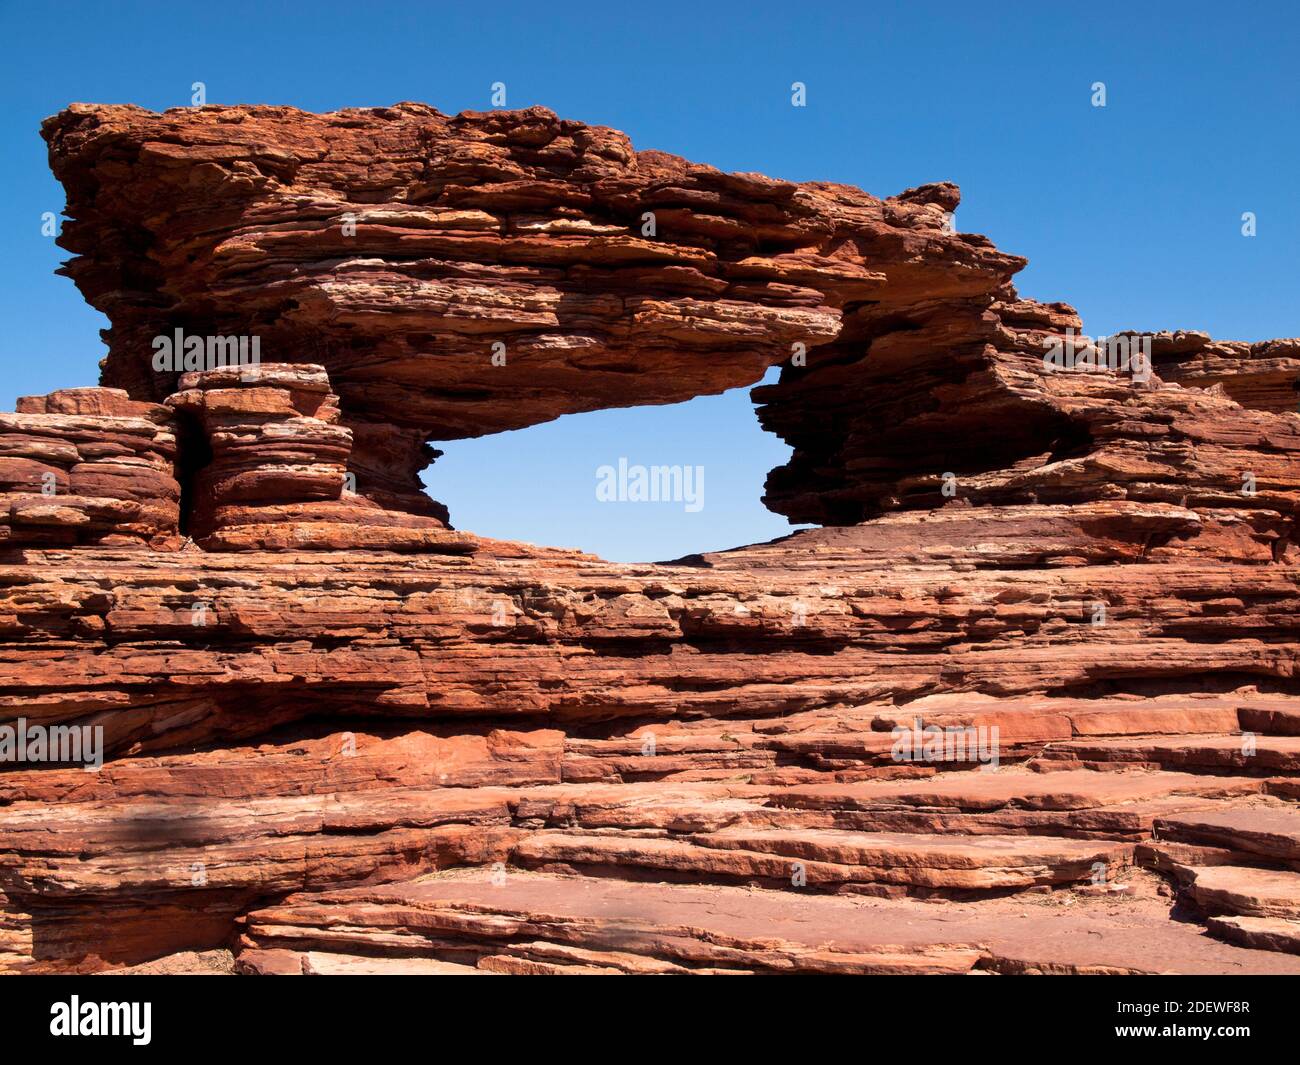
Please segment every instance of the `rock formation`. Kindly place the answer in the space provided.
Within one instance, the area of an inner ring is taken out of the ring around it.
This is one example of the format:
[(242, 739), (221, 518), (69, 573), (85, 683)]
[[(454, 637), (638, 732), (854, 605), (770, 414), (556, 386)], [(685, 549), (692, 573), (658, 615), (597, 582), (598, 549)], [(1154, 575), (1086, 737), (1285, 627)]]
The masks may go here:
[[(539, 109), (447, 117), (421, 104), (317, 115), (271, 106), (169, 110), (75, 105), (44, 124), (53, 168), (68, 192), (67, 273), (111, 323), (101, 385), (22, 400), (0, 432), (0, 967), (17, 972), (204, 967), (224, 948), (240, 972), (1300, 972), (1300, 416), (1295, 412), (1300, 340), (1230, 343), (1183, 331), (1121, 338), (1144, 357), (1113, 366), (1068, 305), (1021, 299), (1010, 283), (1023, 261), (953, 227), (954, 185), (924, 185), (883, 201), (850, 187), (719, 173)], [(772, 510), (822, 527), (730, 551), (635, 566), (461, 533), (419, 485), (431, 441), (478, 436), (602, 407), (671, 402), (756, 382), (778, 364), (780, 381), (755, 391), (760, 421), (795, 449), (766, 485)], [(256, 365), (160, 364), (156, 337), (257, 338)], [(6, 753), (4, 732), (101, 738), (99, 769)]]

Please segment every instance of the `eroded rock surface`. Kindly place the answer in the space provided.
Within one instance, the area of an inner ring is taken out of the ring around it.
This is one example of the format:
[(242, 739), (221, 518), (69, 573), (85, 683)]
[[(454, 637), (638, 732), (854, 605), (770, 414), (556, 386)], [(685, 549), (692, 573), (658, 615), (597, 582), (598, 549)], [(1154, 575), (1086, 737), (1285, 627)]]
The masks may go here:
[[(719, 173), (540, 110), (455, 116), (404, 104), (318, 116), (270, 106), (150, 112), (78, 105), (45, 123), (54, 169), (69, 191), (68, 272), (112, 324), (103, 385), (25, 399), (0, 427), (0, 727), (101, 729), (101, 769), (31, 760), (0, 765), (0, 968), (18, 971), (194, 971), (232, 950), (238, 971), (293, 974), (427, 972), (1300, 972), (1300, 688), (1300, 418), (1292, 401), (1298, 342), (1233, 343), (1173, 330), (1152, 337), (1149, 372), (1054, 369), (1043, 354), (1082, 329), (1071, 307), (1020, 299), (1009, 282), (1023, 261), (949, 225), (958, 190), (931, 184), (883, 201), (849, 187)], [(776, 541), (659, 564), (629, 565), (458, 532), (418, 485), (431, 440), (483, 435), (586, 409), (673, 401), (752, 382), (780, 363), (781, 381), (757, 391), (760, 420), (795, 447), (766, 490), (778, 512), (824, 525)], [(250, 368), (155, 370), (151, 337), (186, 334), (259, 337), (264, 362)]]

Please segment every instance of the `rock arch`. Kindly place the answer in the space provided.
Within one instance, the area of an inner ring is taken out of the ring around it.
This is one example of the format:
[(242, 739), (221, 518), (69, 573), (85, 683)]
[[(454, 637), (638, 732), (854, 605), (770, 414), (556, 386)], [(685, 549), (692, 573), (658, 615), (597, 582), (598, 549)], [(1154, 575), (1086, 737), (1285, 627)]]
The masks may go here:
[[(421, 104), (318, 115), (268, 106), (167, 111), (76, 105), (45, 123), (52, 165), (68, 191), (67, 272), (112, 324), (102, 386), (27, 398), (0, 426), (0, 723), (102, 727), (110, 772), (38, 764), (0, 771), (0, 967), (46, 971), (122, 966), (177, 950), (226, 945), (256, 972), (473, 966), (494, 971), (1147, 971), (1296, 971), (1294, 920), (1259, 915), (1255, 899), (1296, 911), (1298, 894), (1277, 894), (1297, 847), (1300, 416), (1293, 411), (1298, 342), (1232, 343), (1180, 331), (1150, 337), (1151, 374), (1052, 371), (1043, 353), (1081, 327), (1071, 307), (1019, 299), (1009, 281), (1023, 261), (948, 225), (957, 189), (932, 184), (883, 200), (844, 186), (718, 173), (538, 109), (449, 117)], [(825, 526), (766, 543), (654, 565), (629, 565), (456, 532), (418, 489), (425, 439), (469, 437), (598, 407), (670, 401), (755, 381), (801, 342), (808, 357), (758, 393), (761, 421), (795, 448), (767, 485), (769, 507)], [(171, 330), (262, 338), (259, 372), (157, 373), (149, 360), (152, 336)], [(1097, 864), (1134, 891), (1123, 934), (1081, 905), (1045, 921), (1006, 920), (1000, 896), (1028, 889), (1092, 892)], [(1146, 875), (1165, 875), (1222, 942), (1171, 916)], [(982, 773), (949, 740), (996, 729), (997, 772)], [(988, 922), (937, 919), (912, 896), (975, 899)], [(210, 462), (177, 461), (177, 412), (209, 442)], [(939, 738), (933, 758), (898, 758), (897, 733)], [(199, 534), (196, 546), (179, 535), (182, 500)]]

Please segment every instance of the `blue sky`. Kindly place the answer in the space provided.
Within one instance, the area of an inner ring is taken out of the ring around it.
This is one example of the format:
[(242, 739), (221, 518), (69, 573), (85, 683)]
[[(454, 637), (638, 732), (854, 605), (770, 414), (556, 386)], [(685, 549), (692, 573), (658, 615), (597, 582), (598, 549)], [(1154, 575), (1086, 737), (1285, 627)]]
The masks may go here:
[[(0, 191), (9, 213), (0, 283), (5, 328), (0, 345), (0, 408), (11, 409), (15, 396), (96, 381), (104, 321), (54, 269), (65, 254), (39, 233), (41, 214), (64, 206), (38, 134), (40, 120), (73, 101), (134, 103), (157, 110), (189, 103), (191, 82), (205, 81), (209, 103), (287, 103), (315, 111), (419, 99), (449, 112), (488, 108), (491, 83), (505, 81), (510, 107), (544, 104), (564, 116), (621, 128), (639, 148), (659, 148), (730, 170), (756, 170), (791, 180), (843, 180), (884, 196), (926, 181), (955, 180), (964, 191), (956, 223), (1032, 260), (1017, 282), (1025, 295), (1074, 303), (1091, 333), (1181, 326), (1244, 341), (1299, 334), (1300, 198), (1300, 14), (1295, 3), (1084, 3), (1047, 13), (1030, 4), (727, 3), (590, 4), (329, 2), (37, 4), (0, 1), (7, 62), (0, 71)], [(451, 444), (427, 476), (432, 494), (450, 505), (455, 525), (481, 533), (577, 547), (622, 560), (663, 559), (782, 535), (790, 526), (758, 503), (766, 470), (783, 461), (788, 449), (758, 429), (746, 389), (681, 405), (578, 415), (517, 433)], [(705, 466), (705, 507), (597, 503), (594, 468), (624, 456), (633, 463)], [(808, 107), (790, 107), (790, 84), (807, 84)], [(1258, 236), (1241, 236), (1242, 212), (1257, 214)], [(1090, 106), (1094, 81), (1106, 82), (1107, 107)]]

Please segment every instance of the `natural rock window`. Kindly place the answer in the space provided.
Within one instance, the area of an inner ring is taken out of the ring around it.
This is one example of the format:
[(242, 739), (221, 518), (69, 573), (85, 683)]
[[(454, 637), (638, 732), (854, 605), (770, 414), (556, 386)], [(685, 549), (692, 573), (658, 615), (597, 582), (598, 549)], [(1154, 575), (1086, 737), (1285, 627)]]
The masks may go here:
[[(1083, 328), (1072, 307), (1020, 298), (1010, 281), (1025, 261), (947, 225), (959, 191), (934, 183), (882, 200), (849, 186), (717, 172), (540, 109), (450, 116), (413, 103), (316, 115), (280, 107), (196, 107), (156, 114), (133, 107), (76, 105), (44, 123), (53, 168), (67, 191), (66, 272), (111, 322), (102, 386), (24, 398), (0, 428), (0, 969), (50, 972), (120, 968), (190, 949), (229, 949), (241, 971), (1296, 972), (1300, 759), (1300, 417), (1293, 408), (1300, 342), (1233, 343), (1181, 331), (1152, 336), (1150, 373), (1055, 371), (1043, 354)], [(675, 402), (753, 385), (778, 365), (781, 377), (758, 390), (760, 424), (794, 450), (767, 478), (763, 499), (775, 514), (821, 526), (765, 543), (636, 565), (455, 529), (420, 485), (436, 441), (470, 441), (602, 409)], [(261, 339), (255, 369), (155, 370), (149, 340), (174, 331)], [(49, 737), (101, 729), (103, 773), (47, 755)]]

